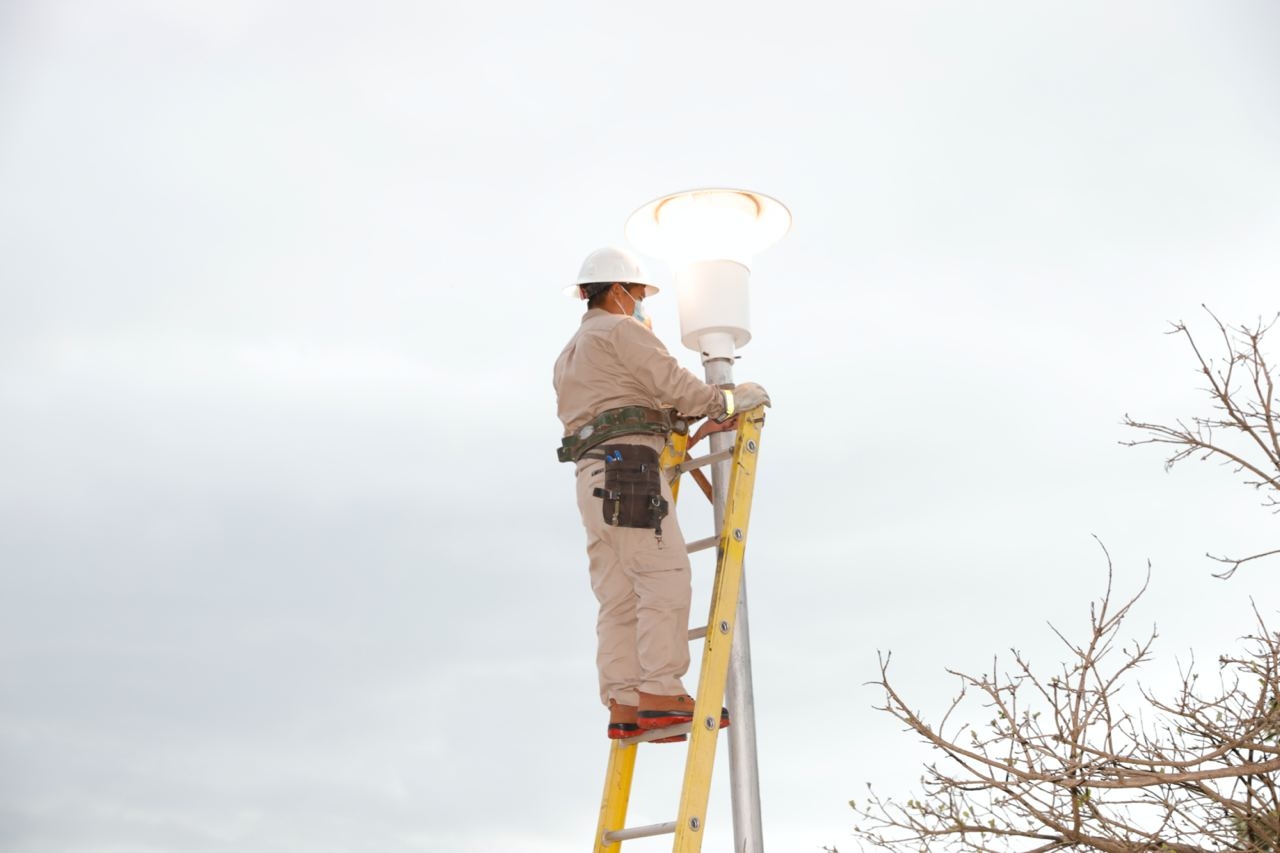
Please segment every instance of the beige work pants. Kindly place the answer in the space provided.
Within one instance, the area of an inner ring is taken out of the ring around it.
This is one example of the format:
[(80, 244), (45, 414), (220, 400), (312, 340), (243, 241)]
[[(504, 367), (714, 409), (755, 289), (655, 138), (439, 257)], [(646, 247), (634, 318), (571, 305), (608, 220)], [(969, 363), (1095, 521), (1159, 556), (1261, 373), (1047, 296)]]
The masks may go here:
[[(663, 521), (661, 543), (652, 529), (613, 527), (604, 522), (601, 498), (593, 497), (593, 490), (604, 485), (604, 462), (585, 458), (576, 464), (577, 499), (586, 532), (591, 584), (599, 604), (597, 627), (598, 646), (597, 657), (601, 701), (607, 706), (611, 698), (624, 705), (638, 705), (638, 691), (669, 696), (687, 693), (680, 679), (690, 662), (688, 632), (691, 589), (690, 561), (676, 517), (669, 485), (663, 480), (662, 493), (673, 509)], [(636, 443), (661, 448), (661, 439), (611, 442)]]

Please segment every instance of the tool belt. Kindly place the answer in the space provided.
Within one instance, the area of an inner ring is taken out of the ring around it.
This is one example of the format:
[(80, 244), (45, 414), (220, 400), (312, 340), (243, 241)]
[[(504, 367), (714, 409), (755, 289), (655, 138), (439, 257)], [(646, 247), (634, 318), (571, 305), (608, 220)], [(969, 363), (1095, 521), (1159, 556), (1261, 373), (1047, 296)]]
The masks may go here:
[(557, 452), (558, 460), (562, 462), (576, 462), (590, 450), (604, 442), (629, 434), (644, 434), (665, 436), (673, 431), (679, 434), (688, 434), (688, 421), (670, 409), (656, 409), (640, 406), (628, 406), (608, 410), (597, 416), (573, 435), (563, 438)]
[(662, 496), (659, 454), (655, 449), (641, 445), (611, 444), (587, 454), (587, 458), (602, 458), (605, 464), (604, 487), (593, 489), (593, 496), (603, 498), (602, 510), (604, 520), (609, 526), (653, 529), (660, 540), (662, 534), (661, 523), (669, 511), (669, 502)]

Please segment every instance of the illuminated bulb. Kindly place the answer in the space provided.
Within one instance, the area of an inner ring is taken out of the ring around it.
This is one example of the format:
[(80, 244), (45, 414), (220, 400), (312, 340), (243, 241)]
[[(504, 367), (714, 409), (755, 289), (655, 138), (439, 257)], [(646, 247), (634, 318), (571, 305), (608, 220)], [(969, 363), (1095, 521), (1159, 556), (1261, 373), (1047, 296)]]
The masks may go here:
[(638, 209), (629, 218), (625, 228), (628, 239), (640, 251), (666, 260), (674, 267), (682, 343), (701, 354), (704, 364), (712, 360), (732, 360), (736, 350), (751, 340), (748, 286), (752, 256), (778, 241), (790, 228), (791, 218), (786, 207), (768, 195), (737, 189), (717, 188), (686, 191), (663, 196)]
[(770, 196), (738, 189), (702, 189), (676, 193), (654, 200), (633, 213), (626, 225), (627, 238), (642, 252), (679, 264), (703, 260), (732, 260), (749, 267), (752, 256), (779, 240), (789, 229), (791, 218), (785, 206)]

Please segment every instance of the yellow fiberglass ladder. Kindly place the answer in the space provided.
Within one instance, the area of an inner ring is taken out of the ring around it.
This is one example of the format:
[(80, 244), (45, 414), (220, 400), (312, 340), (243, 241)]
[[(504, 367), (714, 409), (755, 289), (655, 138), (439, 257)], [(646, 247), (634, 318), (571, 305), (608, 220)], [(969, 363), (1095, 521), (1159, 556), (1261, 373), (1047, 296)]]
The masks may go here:
[[(740, 414), (734, 448), (687, 460), (687, 437), (673, 434), (661, 461), (664, 467), (674, 469), (673, 498), (677, 496), (680, 475), (726, 459), (732, 460), (723, 524), (718, 536), (688, 543), (689, 553), (717, 545), (717, 559), (707, 626), (690, 630), (690, 640), (705, 638), (692, 722), (655, 730), (611, 742), (599, 820), (593, 850), (597, 853), (618, 853), (624, 840), (674, 833), (673, 853), (697, 853), (701, 847), (733, 637), (761, 431), (764, 422), (763, 407)], [(676, 821), (630, 828), (624, 826), (639, 743), (689, 733), (687, 755)], [(704, 478), (698, 476), (699, 485), (711, 497)]]

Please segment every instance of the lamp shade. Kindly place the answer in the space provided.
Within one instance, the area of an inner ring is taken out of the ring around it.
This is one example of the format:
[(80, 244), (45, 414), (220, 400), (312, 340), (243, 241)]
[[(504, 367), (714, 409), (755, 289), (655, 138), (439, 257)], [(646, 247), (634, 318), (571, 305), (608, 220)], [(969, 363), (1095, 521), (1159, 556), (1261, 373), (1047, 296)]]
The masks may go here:
[(752, 256), (776, 242), (790, 229), (791, 215), (783, 204), (770, 196), (746, 190), (726, 188), (710, 188), (683, 191), (658, 198), (636, 210), (626, 222), (626, 237), (640, 251), (677, 265), (696, 261), (731, 260), (749, 267)]

